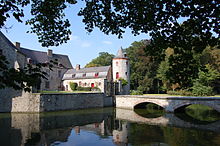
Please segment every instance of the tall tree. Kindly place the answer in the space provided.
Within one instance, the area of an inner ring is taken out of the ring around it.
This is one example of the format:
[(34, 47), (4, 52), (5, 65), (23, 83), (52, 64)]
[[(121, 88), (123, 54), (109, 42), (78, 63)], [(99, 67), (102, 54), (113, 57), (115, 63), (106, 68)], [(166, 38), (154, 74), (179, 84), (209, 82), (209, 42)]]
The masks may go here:
[(104, 66), (108, 66), (112, 64), (112, 60), (114, 57), (114, 55), (112, 54), (106, 53), (108, 52), (100, 52), (98, 57), (94, 59), (90, 62), (88, 64), (87, 63), (85, 67), (93, 67)]
[(146, 93), (152, 92), (156, 92), (157, 91), (155, 88), (156, 86), (155, 85), (156, 71), (158, 64), (158, 62), (156, 61), (154, 56), (151, 56), (145, 53), (144, 48), (151, 43), (147, 40), (143, 40), (139, 42), (133, 42), (130, 47), (126, 49), (127, 54), (129, 59), (130, 59), (131, 73), (131, 89), (137, 89), (142, 91)]

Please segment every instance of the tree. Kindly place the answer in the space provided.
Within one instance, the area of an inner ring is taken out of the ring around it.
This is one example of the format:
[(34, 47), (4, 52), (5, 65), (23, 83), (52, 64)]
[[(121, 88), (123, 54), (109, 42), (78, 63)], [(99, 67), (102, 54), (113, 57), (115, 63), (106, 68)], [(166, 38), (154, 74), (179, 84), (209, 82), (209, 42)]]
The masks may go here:
[(24, 15), (23, 9), (29, 5), (31, 6), (31, 10), (30, 12), (32, 17), (25, 22), (26, 25), (30, 25), (31, 27), (30, 31), (27, 32), (31, 33), (36, 33), (38, 37), (39, 42), (45, 47), (52, 46), (57, 46), (63, 43), (65, 43), (70, 39), (69, 37), (71, 33), (70, 28), (69, 30), (70, 24), (68, 19), (64, 19), (65, 15), (64, 11), (67, 6), (67, 4), (75, 4), (77, 0), (1, 0), (0, 3), (0, 28), (4, 27), (5, 23), (8, 18), (13, 16), (18, 22), (23, 22), (21, 18), (25, 16)]
[(85, 67), (93, 67), (104, 66), (108, 66), (112, 64), (112, 60), (114, 57), (114, 55), (112, 54), (106, 53), (108, 52), (100, 52), (98, 57), (94, 59), (90, 62), (88, 64), (87, 63)]
[(213, 95), (213, 82), (218, 79), (219, 79), (220, 75), (220, 74), (217, 70), (213, 68), (208, 64), (207, 64), (203, 70), (201, 69), (200, 69), (198, 74), (198, 78), (194, 80), (193, 84), (192, 91), (195, 95), (199, 95), (203, 96), (208, 95)]
[(153, 85), (155, 85), (156, 73), (156, 71), (158, 64), (154, 56), (151, 56), (145, 53), (144, 49), (148, 44), (149, 46), (150, 41), (146, 40), (142, 40), (142, 41), (132, 43), (131, 46), (126, 49), (127, 55), (130, 60), (131, 72), (130, 80), (131, 82), (131, 89), (134, 90), (138, 90), (136, 89), (146, 92), (156, 92), (154, 88), (154, 87), (158, 87)]

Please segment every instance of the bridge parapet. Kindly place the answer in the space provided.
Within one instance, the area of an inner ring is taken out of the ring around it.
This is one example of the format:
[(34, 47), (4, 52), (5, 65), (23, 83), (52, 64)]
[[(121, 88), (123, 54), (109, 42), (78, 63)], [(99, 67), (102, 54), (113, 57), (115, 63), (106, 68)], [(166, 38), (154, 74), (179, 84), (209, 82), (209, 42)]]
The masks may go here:
[(121, 108), (130, 109), (134, 109), (135, 105), (137, 105), (141, 103), (153, 103), (158, 105), (162, 107), (168, 112), (173, 112), (177, 109), (184, 106), (194, 104), (198, 104), (205, 105), (211, 107), (217, 111), (220, 112), (220, 97), (198, 97), (180, 96), (173, 96), (155, 95), (117, 95), (116, 98), (116, 107)]

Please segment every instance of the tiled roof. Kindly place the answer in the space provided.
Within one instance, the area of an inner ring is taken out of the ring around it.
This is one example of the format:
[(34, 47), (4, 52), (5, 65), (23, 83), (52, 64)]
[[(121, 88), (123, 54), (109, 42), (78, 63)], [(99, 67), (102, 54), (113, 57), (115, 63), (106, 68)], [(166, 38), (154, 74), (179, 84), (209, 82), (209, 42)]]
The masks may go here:
[[(0, 47), (4, 47), (5, 46), (1, 46), (5, 44), (5, 41), (9, 46), (10, 44), (10, 48), (11, 47), (21, 53), (23, 53), (17, 48), (16, 48), (12, 42), (0, 31)], [(25, 55), (25, 54), (24, 53), (24, 55)]]
[(49, 60), (53, 60), (57, 59), (59, 61), (57, 62), (61, 64), (66, 68), (73, 68), (69, 59), (67, 55), (55, 54), (52, 55), (52, 57), (49, 57), (47, 54), (47, 52), (44, 52), (32, 50), (24, 48), (20, 48), (20, 51), (24, 53), (24, 55), (25, 53), (27, 57), (30, 58), (37, 63), (45, 63), (51, 61)]
[[(79, 70), (73, 69), (69, 69), (64, 75), (63, 80), (74, 79), (83, 79), (98, 78), (106, 78), (108, 74), (108, 72), (111, 66), (103, 66), (101, 67), (97, 67), (83, 68)], [(98, 76), (96, 77), (95, 78), (95, 73), (98, 73)], [(83, 74), (86, 74), (84, 77)]]

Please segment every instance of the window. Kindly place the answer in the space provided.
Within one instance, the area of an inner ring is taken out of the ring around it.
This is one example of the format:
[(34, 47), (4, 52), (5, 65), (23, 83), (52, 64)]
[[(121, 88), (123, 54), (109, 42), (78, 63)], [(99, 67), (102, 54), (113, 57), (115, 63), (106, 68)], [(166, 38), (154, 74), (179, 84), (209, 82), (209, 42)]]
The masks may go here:
[(124, 54), (124, 57), (127, 57), (127, 54)]
[(116, 62), (116, 66), (118, 66), (118, 62)]
[(68, 85), (66, 85), (66, 89), (64, 90), (68, 91)]
[(126, 65), (128, 66), (128, 61), (126, 61)]
[(84, 83), (84, 86), (87, 86), (87, 83)]
[(85, 74), (84, 72), (83, 77), (86, 77), (86, 73)]
[(95, 77), (98, 77), (99, 75), (99, 73), (95, 73)]
[(98, 85), (101, 86), (101, 82), (100, 81)]
[(119, 72), (116, 72), (116, 79), (119, 79)]
[(47, 82), (46, 80), (45, 84), (45, 88), (48, 89), (51, 87), (48, 85), (50, 85), (48, 80)]
[(3, 54), (3, 50), (0, 49), (0, 56), (4, 55)]
[(50, 69), (46, 69), (46, 72), (49, 77), (50, 75)]
[(61, 70), (58, 70), (58, 77), (61, 77)]
[(76, 74), (72, 74), (72, 78), (75, 78)]
[(127, 72), (125, 72), (126, 77), (127, 76)]
[(83, 85), (82, 84), (81, 80), (80, 82), (79, 80), (79, 86)]
[(91, 83), (91, 87), (94, 88), (95, 87), (94, 83)]

